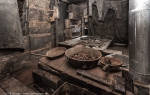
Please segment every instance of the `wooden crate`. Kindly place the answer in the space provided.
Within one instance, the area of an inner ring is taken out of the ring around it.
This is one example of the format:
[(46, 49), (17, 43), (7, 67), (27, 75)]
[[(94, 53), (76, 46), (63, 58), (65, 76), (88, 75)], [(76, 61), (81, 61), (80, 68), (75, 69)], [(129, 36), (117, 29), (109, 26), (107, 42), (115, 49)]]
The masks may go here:
[(81, 35), (81, 32), (71, 32), (74, 30), (70, 29), (65, 29), (65, 38), (73, 38)]
[(69, 17), (69, 19), (76, 20), (81, 20), (82, 17), (84, 12), (83, 13), (83, 9), (80, 8), (80, 6), (74, 4), (70, 4), (68, 7)]
[(68, 12), (79, 11), (80, 9), (80, 7), (79, 6), (74, 4), (70, 4), (68, 7)]
[(81, 31), (78, 31), (74, 29), (78, 27), (76, 26), (80, 26), (81, 24), (81, 20), (77, 20), (65, 19), (65, 29), (64, 34), (65, 32), (65, 38), (73, 38), (75, 36), (80, 36), (81, 35)]
[(79, 14), (78, 12), (74, 11), (73, 11), (69, 13), (69, 19), (74, 20), (81, 20), (82, 18)]
[(68, 28), (66, 29), (70, 28), (71, 23), (70, 19), (65, 19), (65, 28)]
[(72, 37), (72, 33), (71, 29), (65, 29), (65, 38), (71, 38)]

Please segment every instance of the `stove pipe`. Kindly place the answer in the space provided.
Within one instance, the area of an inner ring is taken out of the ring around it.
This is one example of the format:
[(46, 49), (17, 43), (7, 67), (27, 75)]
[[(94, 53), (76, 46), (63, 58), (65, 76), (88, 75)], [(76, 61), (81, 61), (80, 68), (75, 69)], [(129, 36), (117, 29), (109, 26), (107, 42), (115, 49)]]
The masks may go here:
[(129, 66), (130, 70), (130, 74), (133, 76), (133, 80), (142, 83), (146, 84), (150, 84), (150, 0), (129, 0), (129, 48), (129, 61), (130, 65)]

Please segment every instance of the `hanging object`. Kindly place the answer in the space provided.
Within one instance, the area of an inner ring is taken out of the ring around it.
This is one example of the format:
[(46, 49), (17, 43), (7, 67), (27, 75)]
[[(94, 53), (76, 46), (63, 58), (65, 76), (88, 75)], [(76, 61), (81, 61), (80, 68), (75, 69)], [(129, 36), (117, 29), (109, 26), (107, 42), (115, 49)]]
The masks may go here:
[(19, 18), (18, 7), (17, 0), (0, 0), (0, 49), (24, 49), (23, 44), (23, 34), (21, 28), (20, 20)]
[(120, 0), (88, 0), (88, 14), (90, 18), (92, 15), (92, 4), (96, 3), (97, 9), (98, 11), (99, 21), (104, 21), (105, 18), (109, 9), (113, 9), (114, 10), (116, 14), (116, 18), (118, 19), (122, 19), (122, 11), (123, 13), (122, 8), (122, 2), (124, 1)]

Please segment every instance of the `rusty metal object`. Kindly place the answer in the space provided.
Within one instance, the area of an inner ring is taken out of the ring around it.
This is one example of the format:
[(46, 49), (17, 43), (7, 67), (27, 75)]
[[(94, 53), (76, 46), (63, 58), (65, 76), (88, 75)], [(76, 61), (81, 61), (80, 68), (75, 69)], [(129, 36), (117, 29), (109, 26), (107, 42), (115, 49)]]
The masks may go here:
[(114, 82), (112, 80), (102, 77), (96, 75), (84, 70), (79, 70), (79, 69), (76, 71), (77, 73), (78, 74), (88, 78), (98, 82), (105, 85), (110, 86), (112, 87), (114, 84)]
[(52, 58), (58, 56), (59, 56), (65, 53), (66, 48), (64, 47), (58, 47), (54, 48), (47, 52), (46, 55)]
[(118, 69), (122, 71), (124, 70), (125, 71), (129, 71), (129, 57), (125, 55), (119, 54), (111, 54), (104, 57), (116, 58), (122, 61), (122, 64), (120, 68)]
[(63, 55), (64, 55), (66, 48), (64, 47), (56, 47), (54, 48), (49, 50), (46, 54), (46, 55), (39, 54), (31, 53), (33, 55), (41, 56), (46, 57), (52, 59), (58, 58), (62, 56)]
[(104, 71), (108, 70), (109, 71), (118, 71), (122, 64), (122, 60), (121, 62), (120, 60), (116, 58), (102, 57), (100, 60), (101, 65), (102, 63), (103, 69)]
[[(65, 56), (66, 54), (66, 58), (69, 64), (73, 67), (77, 69), (90, 69), (96, 66), (98, 62), (98, 61), (102, 56), (101, 52), (97, 50), (89, 48), (83, 47), (73, 47), (75, 48), (71, 48), (67, 50), (66, 49)], [(82, 52), (83, 53), (90, 54), (95, 57), (95, 59), (87, 60), (83, 60), (77, 59), (70, 57), (74, 54), (81, 53)]]
[(122, 61), (123, 65), (122, 63), (122, 67), (127, 68), (129, 68), (129, 57), (125, 55), (119, 54), (111, 54), (104, 57), (116, 58)]

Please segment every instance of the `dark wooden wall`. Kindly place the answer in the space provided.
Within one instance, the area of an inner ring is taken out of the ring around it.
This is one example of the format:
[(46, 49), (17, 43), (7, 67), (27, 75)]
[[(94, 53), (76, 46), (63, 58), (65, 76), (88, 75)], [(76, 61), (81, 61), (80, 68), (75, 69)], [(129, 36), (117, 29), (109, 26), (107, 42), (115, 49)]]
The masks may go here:
[(60, 14), (58, 21), (57, 20), (56, 33), (56, 44), (58, 44), (60, 42), (64, 41), (64, 33), (65, 25), (66, 11), (66, 5), (68, 4), (61, 2), (60, 1), (59, 8), (59, 16)]

